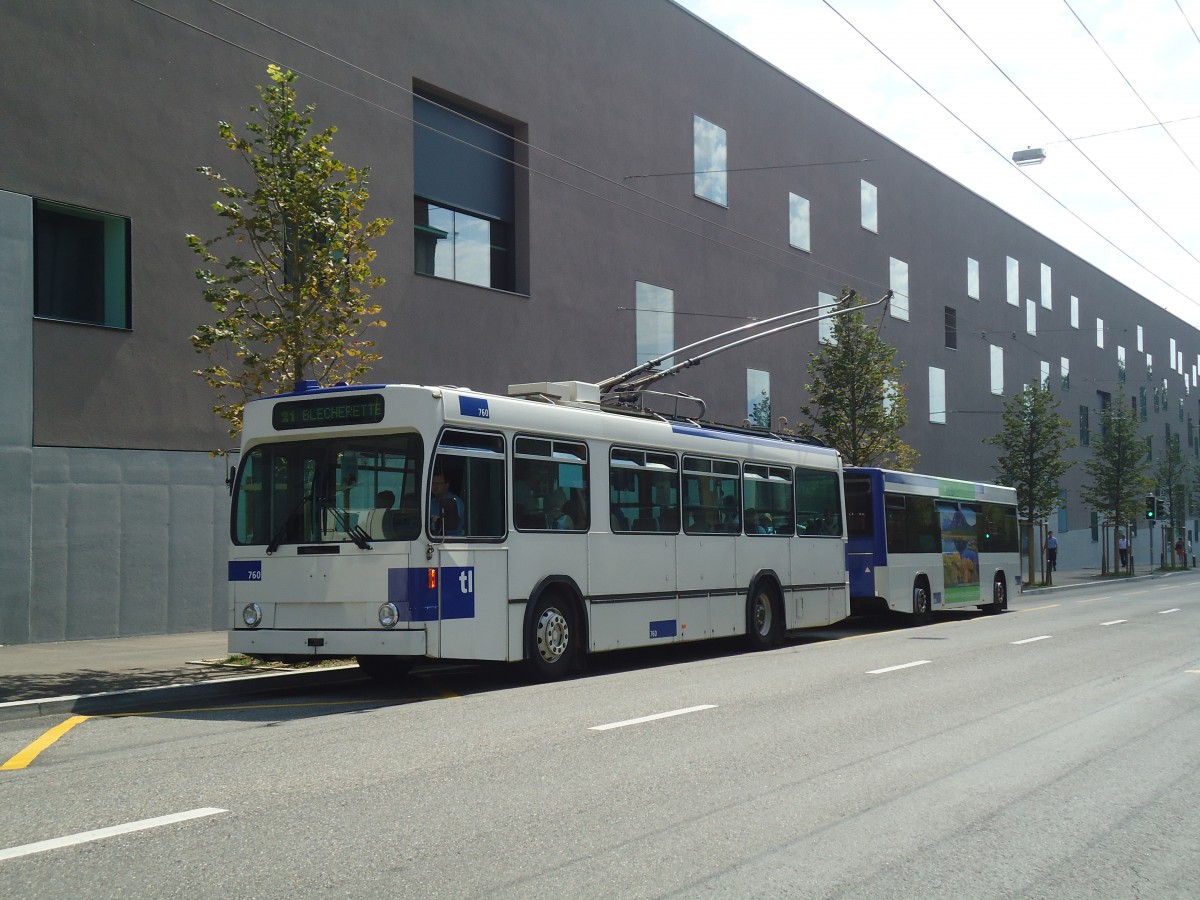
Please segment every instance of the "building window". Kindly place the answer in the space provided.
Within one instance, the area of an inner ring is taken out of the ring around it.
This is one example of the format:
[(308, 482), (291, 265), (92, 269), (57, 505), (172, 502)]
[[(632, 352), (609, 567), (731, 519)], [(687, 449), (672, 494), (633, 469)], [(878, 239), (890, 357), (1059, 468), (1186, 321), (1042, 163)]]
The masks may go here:
[[(674, 349), (674, 298), (672, 290), (636, 281), (635, 286), (636, 324), (636, 364), (660, 357)], [(669, 358), (661, 363), (664, 368), (671, 366), (674, 362)]]
[(728, 207), (727, 190), (727, 145), (726, 130), (694, 114), (693, 119), (694, 182), (694, 192), (696, 196), (722, 206)]
[(1100, 391), (1096, 391), (1097, 407), (1100, 417), (1100, 421), (1101, 438), (1107, 438), (1107, 433), (1105, 415), (1109, 409), (1111, 404), (1111, 396), (1108, 392)]
[[(818, 320), (818, 337), (820, 342), (830, 344), (836, 344), (834, 333), (834, 321), (832, 317)], [(830, 312), (834, 309), (837, 298), (831, 294), (819, 292), (818, 297), (818, 313), (823, 314)]]
[(33, 203), (34, 235), (34, 313), (36, 317), (118, 328), (131, 328), (130, 219), (37, 199)]
[(1140, 352), (1145, 352), (1144, 341), (1144, 331), (1143, 326), (1139, 325), (1137, 327), (1137, 350)]
[(878, 232), (877, 188), (872, 184), (864, 180), (860, 180), (861, 224), (862, 228), (877, 234)]
[(1098, 317), (1096, 320), (1096, 343), (1098, 348), (1103, 349), (1104, 347), (1104, 323), (1103, 319)]
[(946, 424), (946, 412), (945, 372), (942, 368), (929, 367), (929, 419), (930, 423)]
[(1050, 390), (1050, 361), (1040, 361), (1040, 379), (1039, 384), (1042, 389)]
[(1019, 290), (1019, 262), (1015, 259), (1011, 257), (1006, 257), (1006, 281), (1007, 301), (1009, 305), (1020, 307)]
[(1148, 401), (1147, 390), (1144, 386), (1139, 388), (1140, 420), (1144, 422), (1148, 420)]
[(1031, 300), (1026, 300), (1026, 329), (1028, 334), (1036, 336), (1037, 332), (1037, 326), (1036, 322), (1037, 316), (1037, 305)]
[(1152, 355), (1148, 353), (1146, 355), (1146, 372), (1147, 380), (1153, 379), (1153, 368)]
[(789, 193), (789, 243), (793, 247), (807, 252), (811, 252), (810, 239), (810, 205), (809, 200), (793, 193)]
[(979, 271), (979, 264), (977, 260), (967, 257), (967, 293), (968, 297), (976, 300), (980, 300)]
[(895, 319), (909, 321), (909, 270), (907, 262), (890, 257), (890, 287), (893, 293), (889, 308), (891, 314)]
[(1118, 378), (1118, 382), (1122, 384), (1126, 383), (1126, 363), (1125, 348), (1119, 345), (1117, 348)]
[(993, 395), (1003, 396), (1003, 349), (995, 345), (990, 345), (990, 390)]
[(948, 349), (957, 349), (957, 337), (956, 310), (951, 307), (945, 307), (945, 347)]
[(1070, 389), (1070, 364), (1068, 358), (1064, 357), (1060, 359), (1061, 383), (1061, 389), (1065, 391)]
[(514, 171), (514, 126), (441, 99), (413, 94), (414, 218), (414, 268), (417, 273), (508, 291), (516, 291), (516, 177)]
[(894, 380), (888, 379), (884, 380), (881, 409), (887, 414), (891, 414), (896, 407), (899, 389), (898, 383)]
[(1090, 412), (1088, 406), (1081, 405), (1079, 408), (1079, 442), (1081, 446), (1090, 446), (1090, 441), (1089, 416)]
[(772, 423), (770, 385), (770, 373), (766, 371), (747, 368), (746, 373), (747, 396), (746, 407), (746, 417), (750, 425), (758, 427), (769, 428)]
[(1070, 299), (1071, 303), (1071, 327), (1077, 329), (1079, 328), (1079, 300), (1077, 296), (1072, 295)]
[(1041, 306), (1046, 309), (1052, 309), (1052, 271), (1050, 266), (1043, 263), (1041, 266)]

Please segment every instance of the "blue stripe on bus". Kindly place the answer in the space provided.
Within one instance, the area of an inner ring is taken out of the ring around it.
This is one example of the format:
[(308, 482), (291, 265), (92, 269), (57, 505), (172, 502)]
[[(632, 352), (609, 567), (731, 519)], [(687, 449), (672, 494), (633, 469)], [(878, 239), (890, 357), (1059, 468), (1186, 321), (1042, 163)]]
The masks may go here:
[(262, 563), (259, 559), (252, 561), (228, 561), (228, 578), (229, 582), (242, 581), (262, 581)]
[(415, 568), (392, 568), (388, 570), (388, 601), (398, 608), (400, 622), (426, 622), (451, 619), (469, 619), (475, 617), (475, 596), (474, 567), (443, 567), (435, 570), (441, 581), (441, 612), (439, 617), (439, 588), (429, 586), (428, 567)]

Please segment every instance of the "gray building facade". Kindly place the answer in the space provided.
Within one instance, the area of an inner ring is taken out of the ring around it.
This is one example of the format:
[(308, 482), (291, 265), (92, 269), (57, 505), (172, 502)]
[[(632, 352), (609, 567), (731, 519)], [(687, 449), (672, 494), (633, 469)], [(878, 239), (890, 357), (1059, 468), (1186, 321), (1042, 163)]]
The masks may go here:
[[(374, 335), (383, 356), (370, 379), (503, 391), (509, 383), (569, 379), (594, 381), (628, 368), (642, 357), (745, 322), (828, 301), (846, 285), (873, 299), (892, 288), (899, 295), (880, 328), (904, 362), (910, 420), (903, 437), (922, 454), (918, 471), (989, 481), (1003, 401), (1026, 384), (1045, 379), (1085, 440), (1108, 402), (1135, 403), (1156, 457), (1172, 434), (1194, 455), (1200, 332), (932, 168), (667, 0), (445, 0), (437, 5), (407, 0), (233, 0), (221, 6), (203, 0), (0, 0), (4, 127), (0, 132), (0, 364), (5, 386), (0, 419), (0, 499), (9, 525), (0, 538), (0, 644), (223, 628), (225, 623), (226, 461), (210, 453), (231, 446), (187, 338), (209, 315), (184, 234), (217, 235), (213, 186), (194, 170), (206, 164), (248, 185), (244, 163), (221, 144), (216, 122), (245, 123), (270, 60), (298, 72), (301, 101), (315, 104), (317, 126), (338, 125), (333, 152), (348, 164), (371, 166), (369, 214), (395, 218), (373, 267), (388, 283), (373, 294), (389, 324)], [(810, 356), (820, 345), (815, 323), (712, 359), (666, 385), (705, 398), (710, 418), (738, 422), (764, 412), (796, 422)], [(1098, 565), (1092, 514), (1078, 498), (1083, 472), (1071, 469), (1057, 520), (1062, 565)]]

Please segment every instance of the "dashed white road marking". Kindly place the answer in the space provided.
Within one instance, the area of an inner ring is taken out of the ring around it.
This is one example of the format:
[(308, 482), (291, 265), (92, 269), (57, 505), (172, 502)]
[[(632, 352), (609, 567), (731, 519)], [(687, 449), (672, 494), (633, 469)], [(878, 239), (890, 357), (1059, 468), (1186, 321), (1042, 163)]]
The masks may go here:
[(199, 808), (193, 810), (152, 818), (85, 832), (0, 850), (0, 861), (11, 859), (99, 840), (115, 836), (164, 826), (194, 819), (228, 812), (227, 810), (216, 808)]
[(717, 708), (715, 704), (705, 704), (626, 720), (595, 726), (591, 726), (589, 730), (596, 730), (601, 731), (624, 727), (691, 713), (704, 710)]
[(1012, 642), (1010, 644), (1017, 645), (1025, 644), (1050, 639), (1052, 635), (1043, 635)]
[(1158, 615), (1159, 614), (1168, 614), (1180, 611), (1180, 608), (1172, 608), (1165, 610), (1159, 611)]
[(923, 665), (932, 662), (929, 660), (919, 660), (907, 663), (869, 671), (865, 674), (882, 674)]
[(1102, 626), (1106, 626), (1126, 623), (1128, 620), (1123, 619), (1119, 619), (1101, 623)]

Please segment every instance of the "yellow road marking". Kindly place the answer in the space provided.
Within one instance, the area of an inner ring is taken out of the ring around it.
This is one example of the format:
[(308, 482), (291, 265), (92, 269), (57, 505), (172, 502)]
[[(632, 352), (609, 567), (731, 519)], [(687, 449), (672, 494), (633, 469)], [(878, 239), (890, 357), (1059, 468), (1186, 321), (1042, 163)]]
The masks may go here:
[(90, 716), (76, 715), (49, 730), (40, 737), (0, 766), (0, 770), (16, 770), (26, 768), (39, 754), (52, 745), (66, 733), (77, 725), (91, 718)]

